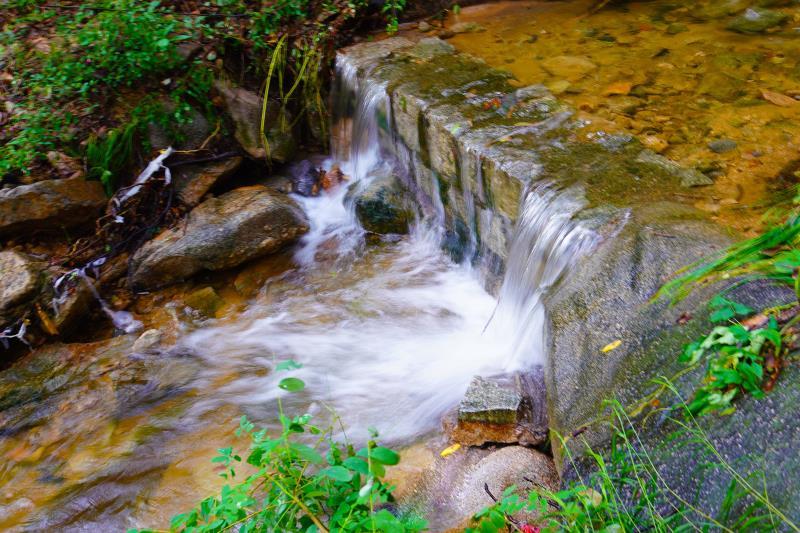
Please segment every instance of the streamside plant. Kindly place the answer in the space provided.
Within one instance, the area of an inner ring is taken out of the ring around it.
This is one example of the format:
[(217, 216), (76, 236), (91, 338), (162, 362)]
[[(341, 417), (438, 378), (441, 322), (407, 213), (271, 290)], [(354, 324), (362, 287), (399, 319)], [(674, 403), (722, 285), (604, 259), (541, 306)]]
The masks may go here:
[[(388, 506), (392, 501), (392, 487), (383, 481), (386, 466), (399, 464), (399, 453), (378, 444), (375, 431), (364, 447), (357, 448), (350, 442), (338, 442), (334, 437), (334, 425), (324, 428), (312, 424), (311, 415), (290, 416), (284, 413), (280, 399), (278, 407), (281, 430), (275, 433), (257, 429), (246, 417), (242, 417), (236, 434), (250, 439), (250, 451), (243, 457), (230, 447), (219, 450), (220, 455), (212, 460), (226, 469), (222, 475), (228, 482), (217, 495), (206, 498), (194, 509), (176, 516), (171, 520), (170, 531), (216, 533), (228, 531), (249, 532), (295, 531), (313, 533), (338, 532), (417, 532), (426, 529), (426, 523), (417, 517), (394, 514)], [(306, 386), (301, 379), (289, 376), (281, 380), (278, 386), (289, 393), (299, 392)], [(276, 365), (276, 372), (287, 372), (301, 367), (292, 360)], [(243, 468), (250, 472), (236, 484)]]
[[(612, 436), (608, 450), (603, 454), (584, 443), (586, 455), (580, 462), (570, 452), (566, 438), (557, 435), (565, 451), (571, 472), (565, 473), (569, 480), (559, 492), (537, 487), (525, 498), (513, 486), (506, 490), (494, 505), (484, 509), (475, 515), (469, 533), (497, 533), (507, 531), (530, 533), (565, 531), (579, 533), (590, 531), (607, 532), (640, 531), (722, 531), (726, 532), (778, 530), (798, 531), (798, 527), (779, 509), (771, 503), (769, 496), (757, 481), (758, 473), (741, 474), (724, 459), (698, 423), (692, 411), (669, 381), (662, 379), (658, 382), (677, 396), (679, 408), (686, 415), (668, 418), (677, 428), (670, 441), (675, 446), (695, 446), (696, 452), (710, 459), (704, 468), (714, 468), (726, 474), (730, 481), (724, 496), (716, 509), (703, 509), (690, 501), (663, 476), (632, 420), (618, 402), (609, 402), (612, 414), (608, 422)], [(524, 521), (523, 516), (534, 517)]]

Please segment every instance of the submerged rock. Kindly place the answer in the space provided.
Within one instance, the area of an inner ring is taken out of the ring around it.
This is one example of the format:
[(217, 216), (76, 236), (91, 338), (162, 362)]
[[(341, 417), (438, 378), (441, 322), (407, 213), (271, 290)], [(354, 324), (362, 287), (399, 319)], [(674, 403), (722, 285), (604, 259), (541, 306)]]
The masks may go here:
[(227, 114), (235, 126), (235, 138), (246, 152), (255, 159), (267, 159), (282, 163), (288, 161), (294, 153), (295, 147), (294, 138), (289, 126), (293, 120), (287, 111), (281, 109), (280, 105), (270, 100), (267, 104), (265, 133), (268, 147), (265, 147), (261, 137), (261, 122), (263, 99), (257, 94), (223, 81), (215, 81), (215, 88), (222, 97), (224, 107)]
[(592, 72), (597, 69), (597, 65), (585, 57), (577, 56), (557, 56), (546, 59), (541, 62), (541, 66), (550, 74), (557, 77), (563, 78), (571, 82), (576, 82), (582, 79)]
[(40, 293), (42, 282), (42, 272), (35, 262), (27, 256), (19, 252), (10, 250), (0, 252), (0, 328), (7, 326), (19, 318), (24, 310)]
[(677, 163), (655, 153), (650, 150), (643, 150), (636, 159), (636, 162), (652, 166), (666, 173), (679, 179), (682, 187), (693, 187), (709, 185), (713, 185), (713, 180), (707, 176), (696, 170), (686, 168)]
[(741, 15), (732, 20), (727, 27), (731, 30), (741, 33), (762, 33), (770, 29), (784, 24), (789, 18), (787, 14), (777, 11), (756, 7), (749, 8)]
[(218, 309), (222, 307), (224, 302), (213, 288), (209, 286), (197, 290), (187, 295), (184, 300), (185, 304), (198, 312), (202, 315), (209, 318), (213, 318)]
[(716, 139), (708, 142), (708, 148), (712, 151), (719, 154), (729, 152), (736, 149), (738, 145), (737, 145), (736, 141), (730, 139)]
[(101, 213), (107, 202), (103, 188), (99, 181), (87, 181), (79, 177), (77, 178), (41, 181), (30, 185), (24, 185), (8, 189), (0, 190), (0, 238), (7, 238), (40, 230), (59, 231), (76, 227), (91, 222)]
[(145, 353), (150, 351), (156, 347), (162, 340), (162, 333), (157, 329), (149, 329), (141, 334), (134, 343), (131, 349), (132, 353)]
[(353, 193), (356, 213), (362, 226), (368, 231), (380, 234), (404, 234), (408, 232), (409, 226), (414, 217), (409, 200), (408, 193), (398, 179), (393, 176), (376, 177), (365, 189)]
[(251, 259), (273, 253), (296, 240), (309, 229), (305, 215), (293, 200), (261, 186), (239, 188), (219, 197), (208, 200), (193, 210), (181, 224), (163, 232), (140, 248), (131, 261), (132, 283), (137, 288), (153, 288), (184, 280), (203, 270), (220, 270), (234, 267)]

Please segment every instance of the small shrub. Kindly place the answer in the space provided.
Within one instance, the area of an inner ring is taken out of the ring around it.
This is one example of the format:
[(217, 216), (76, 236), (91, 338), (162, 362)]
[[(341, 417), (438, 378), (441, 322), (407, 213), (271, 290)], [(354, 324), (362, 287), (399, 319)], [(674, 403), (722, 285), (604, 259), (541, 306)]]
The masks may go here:
[[(379, 445), (374, 439), (358, 450), (350, 443), (334, 440), (332, 426), (324, 429), (313, 425), (309, 414), (292, 417), (285, 416), (279, 401), (280, 434), (271, 435), (265, 430), (256, 430), (253, 424), (243, 416), (236, 434), (251, 439), (250, 451), (244, 459), (231, 448), (219, 449), (220, 455), (212, 460), (226, 468), (223, 478), (232, 481), (237, 477), (237, 467), (244, 461), (254, 472), (237, 484), (225, 485), (219, 494), (205, 499), (194, 510), (173, 517), (170, 527), (171, 531), (216, 532), (235, 530), (241, 532), (265, 531), (342, 532), (417, 532), (426, 529), (426, 522), (414, 516), (397, 516), (384, 506), (392, 501), (392, 488), (383, 481), (385, 467), (398, 464), (400, 457), (395, 451)], [(305, 385), (299, 378), (287, 377), (280, 381), (279, 387), (289, 392), (301, 391)], [(277, 365), (276, 371), (287, 371), (301, 367), (292, 360)]]

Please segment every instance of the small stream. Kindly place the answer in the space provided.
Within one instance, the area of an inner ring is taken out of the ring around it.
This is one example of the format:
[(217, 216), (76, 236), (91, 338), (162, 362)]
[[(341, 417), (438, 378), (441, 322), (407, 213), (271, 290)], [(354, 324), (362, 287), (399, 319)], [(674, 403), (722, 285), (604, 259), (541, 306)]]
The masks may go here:
[[(408, 237), (375, 241), (358, 224), (345, 185), (317, 197), (296, 197), (309, 217), (311, 230), (292, 252), (294, 266), (267, 280), (243, 311), (204, 321), (176, 320), (177, 342), (158, 353), (132, 354), (134, 334), (90, 345), (46, 346), (0, 375), (0, 529), (80, 531), (105, 531), (167, 524), (172, 514), (185, 510), (222, 484), (209, 461), (217, 448), (230, 445), (237, 418), (245, 414), (257, 424), (269, 426), (275, 422), (278, 377), (270, 371), (277, 362), (292, 359), (304, 365), (295, 375), (307, 382), (305, 392), (285, 397), (284, 408), (290, 412), (310, 412), (325, 420), (333, 410), (341, 416), (349, 439), (360, 440), (372, 425), (385, 440), (397, 445), (408, 444), (440, 428), (442, 416), (457, 405), (472, 377), (530, 368), (545, 361), (543, 293), (561, 277), (576, 255), (592, 243), (592, 233), (576, 227), (570, 218), (582, 205), (565, 194), (546, 188), (528, 190), (507, 263), (507, 273), (497, 297), (487, 292), (481, 274), (469, 255), (460, 265), (442, 251), (443, 227), (436, 213), (419, 216)], [(376, 111), (387, 106), (383, 86), (359, 87), (353, 69), (340, 57), (339, 69), (341, 89), (336, 108), (348, 110), (351, 134), (334, 142), (334, 154), (323, 165), (339, 164), (353, 187), (363, 187), (375, 175), (393, 171), (394, 162), (381, 151)]]

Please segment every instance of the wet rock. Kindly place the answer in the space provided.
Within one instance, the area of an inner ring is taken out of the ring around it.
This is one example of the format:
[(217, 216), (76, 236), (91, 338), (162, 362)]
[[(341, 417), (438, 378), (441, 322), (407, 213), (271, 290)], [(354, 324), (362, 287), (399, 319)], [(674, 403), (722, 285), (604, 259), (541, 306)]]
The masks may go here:
[[(401, 482), (404, 486), (401, 502), (401, 506), (425, 516), (432, 531), (460, 531), (469, 524), (471, 518), (476, 512), (494, 503), (483, 487), (488, 486), (490, 492), (497, 497), (510, 486), (516, 486), (523, 498), (533, 487), (544, 487), (550, 490), (556, 490), (558, 486), (558, 476), (551, 458), (533, 449), (517, 446), (509, 446), (497, 449), (464, 448), (444, 458), (439, 455), (442, 444), (435, 440), (400, 453), (404, 459), (397, 471), (390, 469), (388, 475), (390, 482), (395, 483), (395, 475), (405, 476)], [(417, 463), (411, 471), (404, 463), (407, 457), (415, 458)], [(518, 516), (526, 521), (533, 517)]]
[(396, 177), (390, 176), (375, 177), (364, 189), (353, 192), (356, 215), (366, 231), (382, 234), (403, 234), (407, 233), (414, 216), (409, 202), (408, 193)]
[(218, 183), (222, 182), (238, 169), (242, 161), (242, 157), (234, 157), (220, 161), (195, 165), (188, 165), (179, 167), (173, 172), (174, 186), (178, 199), (187, 206), (193, 207), (198, 204), (207, 193)]
[(655, 153), (650, 150), (644, 150), (636, 157), (636, 162), (652, 166), (666, 173), (679, 179), (682, 187), (691, 187), (704, 186), (713, 184), (713, 180), (696, 170), (686, 168), (677, 163)]
[(142, 333), (133, 344), (132, 349), (132, 353), (145, 353), (150, 351), (160, 343), (162, 338), (162, 333), (156, 329), (149, 329)]
[(202, 203), (192, 211), (182, 223), (163, 232), (140, 248), (133, 257), (131, 267), (133, 285), (138, 288), (152, 288), (184, 280), (203, 270), (220, 270), (233, 267), (255, 258), (273, 253), (293, 242), (308, 230), (308, 223), (302, 210), (289, 198), (278, 194), (261, 185), (240, 188)]
[(42, 275), (40, 267), (29, 257), (19, 252), (10, 250), (0, 252), (0, 328), (7, 326), (19, 318), (26, 308), (40, 293), (42, 282)]
[(6, 238), (41, 230), (59, 231), (76, 227), (91, 222), (101, 213), (107, 202), (102, 185), (97, 181), (88, 181), (80, 178), (41, 181), (30, 185), (24, 185), (9, 189), (0, 190), (0, 238)]
[(321, 172), (311, 161), (305, 160), (291, 166), (289, 169), (289, 179), (291, 182), (291, 191), (302, 196), (310, 197), (319, 195), (320, 189), (320, 184)]
[(481, 32), (485, 31), (485, 28), (479, 24), (474, 22), (459, 22), (449, 27), (449, 29), (453, 34), (470, 33)]
[(421, 32), (428, 32), (432, 30), (433, 28), (431, 24), (426, 21), (420, 21), (417, 26), (417, 29)]
[(756, 7), (749, 8), (741, 15), (732, 20), (726, 28), (741, 33), (762, 33), (772, 28), (780, 26), (786, 22), (789, 18), (787, 14), (777, 11)]
[(224, 305), (224, 301), (219, 296), (213, 288), (209, 286), (196, 290), (185, 297), (184, 302), (186, 305), (197, 311), (202, 315), (209, 318), (213, 318), (218, 310)]
[(592, 72), (597, 69), (597, 65), (590, 61), (588, 58), (579, 56), (557, 56), (546, 59), (541, 62), (541, 66), (550, 74), (557, 77), (562, 78), (574, 83), (582, 79)]
[(294, 153), (295, 147), (294, 139), (289, 127), (292, 119), (284, 109), (277, 103), (270, 100), (267, 105), (266, 120), (267, 129), (265, 133), (267, 141), (267, 149), (263, 144), (260, 131), (263, 100), (259, 95), (223, 81), (217, 80), (214, 85), (221, 96), (225, 110), (235, 127), (235, 138), (246, 152), (255, 159), (266, 159), (282, 163), (288, 161)]
[(455, 47), (448, 43), (438, 38), (432, 37), (428, 37), (420, 40), (408, 53), (411, 55), (420, 59), (430, 59), (437, 55), (455, 53)]
[(488, 378), (474, 377), (459, 407), (456, 415), (445, 420), (445, 429), (452, 440), (463, 445), (480, 446), (490, 443), (516, 443), (536, 446), (546, 441), (548, 430), (543, 368), (539, 367), (529, 372)]
[(717, 139), (709, 142), (708, 147), (711, 151), (719, 154), (729, 152), (735, 150), (737, 147), (737, 142), (730, 139)]
[(461, 421), (483, 422), (497, 424), (507, 424), (516, 422), (520, 410), (522, 406), (522, 394), (516, 379), (488, 379), (478, 376), (471, 381), (466, 394), (459, 407), (458, 416)]
[(51, 334), (56, 335), (67, 336), (81, 329), (83, 318), (88, 314), (95, 299), (94, 294), (86, 279), (80, 277), (70, 281), (63, 289), (58, 299), (53, 299), (50, 306), (52, 310), (50, 324), (54, 330)]

